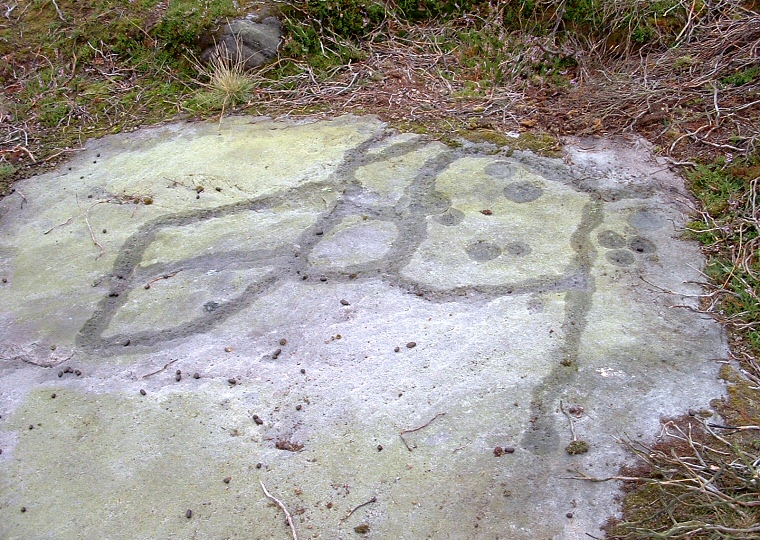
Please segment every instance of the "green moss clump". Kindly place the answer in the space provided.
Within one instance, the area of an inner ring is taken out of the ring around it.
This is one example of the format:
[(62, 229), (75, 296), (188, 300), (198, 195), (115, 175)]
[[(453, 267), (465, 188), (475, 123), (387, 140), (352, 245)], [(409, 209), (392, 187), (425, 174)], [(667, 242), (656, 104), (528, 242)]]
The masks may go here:
[(586, 441), (580, 440), (575, 440), (570, 443), (565, 449), (568, 454), (573, 455), (577, 455), (587, 453), (589, 449), (590, 445)]

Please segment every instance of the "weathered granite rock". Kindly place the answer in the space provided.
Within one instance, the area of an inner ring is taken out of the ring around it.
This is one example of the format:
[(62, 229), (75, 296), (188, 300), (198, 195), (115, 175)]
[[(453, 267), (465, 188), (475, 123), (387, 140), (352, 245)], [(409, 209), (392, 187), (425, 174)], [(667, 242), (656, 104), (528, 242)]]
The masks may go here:
[(200, 57), (203, 62), (210, 62), (214, 57), (222, 56), (235, 62), (242, 61), (248, 69), (257, 67), (276, 57), (282, 36), (282, 28), (279, 19), (273, 16), (269, 16), (258, 22), (249, 18), (233, 20), (221, 27), (215, 34), (200, 39), (201, 45), (206, 47)]

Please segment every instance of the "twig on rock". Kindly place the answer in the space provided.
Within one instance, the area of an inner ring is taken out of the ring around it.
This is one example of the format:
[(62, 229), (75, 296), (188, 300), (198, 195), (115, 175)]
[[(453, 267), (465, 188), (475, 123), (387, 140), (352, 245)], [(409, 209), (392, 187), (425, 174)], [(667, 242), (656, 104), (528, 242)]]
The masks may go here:
[(165, 364), (162, 368), (150, 373), (143, 376), (142, 375), (142, 379), (144, 379), (154, 375), (162, 372), (168, 368), (170, 366), (179, 360), (180, 359), (174, 359), (169, 362)]
[(345, 521), (350, 518), (352, 514), (358, 510), (360, 508), (372, 503), (377, 502), (377, 498), (378, 497), (374, 496), (372, 498), (365, 502), (360, 504), (355, 507), (344, 517), (340, 520), (341, 523)]
[(411, 448), (403, 436), (408, 433), (412, 433), (420, 430), (426, 427), (430, 424), (436, 419), (441, 416), (443, 416), (447, 413), (443, 412), (442, 413), (438, 413), (430, 420), (421, 426), (413, 429), (408, 429), (400, 431), (400, 437), (404, 443), (406, 447), (411, 453), (412, 447)]
[(292, 532), (293, 540), (298, 540), (296, 530), (291, 515), (283, 503), (271, 494), (267, 489), (261, 480), (259, 482), (265, 495), (271, 500), (277, 504), (283, 511), (286, 515), (287, 521)]

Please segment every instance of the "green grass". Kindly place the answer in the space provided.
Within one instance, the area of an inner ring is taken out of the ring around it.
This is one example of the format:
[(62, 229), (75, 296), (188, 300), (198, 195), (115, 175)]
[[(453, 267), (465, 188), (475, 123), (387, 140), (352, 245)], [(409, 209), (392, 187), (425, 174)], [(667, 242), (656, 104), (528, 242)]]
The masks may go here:
[(758, 205), (758, 179), (760, 175), (760, 156), (756, 155), (727, 164), (721, 161), (697, 167), (689, 174), (690, 187), (705, 209), (701, 219), (693, 221), (689, 227), (692, 235), (705, 245), (708, 256), (705, 272), (714, 284), (722, 290), (720, 307), (721, 315), (735, 327), (751, 346), (755, 355), (760, 354), (760, 222), (760, 209)]

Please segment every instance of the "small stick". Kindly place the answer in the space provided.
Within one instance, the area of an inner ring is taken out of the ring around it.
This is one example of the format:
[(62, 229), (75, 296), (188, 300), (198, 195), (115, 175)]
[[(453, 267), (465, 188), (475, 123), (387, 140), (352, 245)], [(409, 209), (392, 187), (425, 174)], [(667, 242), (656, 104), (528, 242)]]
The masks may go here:
[(60, 155), (67, 152), (77, 152), (83, 150), (80, 148), (76, 148), (74, 149), (63, 149), (56, 153), (50, 156), (49, 156), (42, 161), (46, 162), (50, 161), (54, 159)]
[(655, 480), (640, 477), (612, 476), (600, 478), (596, 477), (592, 477), (578, 470), (570, 470), (569, 472), (577, 473), (577, 476), (571, 477), (559, 477), (563, 479), (588, 481), (596, 483), (611, 481), (642, 481), (646, 482)]
[(46, 362), (37, 362), (25, 356), (20, 357), (21, 360), (26, 363), (40, 367), (47, 368), (55, 367), (69, 360), (74, 357), (74, 351), (67, 357), (62, 357), (54, 358), (50, 361)]
[(179, 360), (180, 359), (174, 359), (169, 362), (159, 369), (146, 375), (142, 376), (142, 379), (152, 376), (156, 374), (160, 373)]
[(66, 20), (62, 12), (57, 4), (55, 0), (52, 0), (52, 3), (54, 6), (58, 16), (61, 21), (66, 22)]
[(708, 428), (709, 427), (728, 430), (744, 431), (749, 430), (760, 430), (760, 426), (727, 426), (711, 423), (707, 423)]
[(103, 247), (96, 239), (89, 220), (88, 215), (89, 209), (85, 214), (85, 220), (93, 242), (100, 250), (100, 252), (96, 258), (97, 259), (101, 257), (105, 253), (105, 249)]
[(426, 427), (439, 417), (444, 415), (447, 413), (443, 412), (442, 413), (438, 413), (430, 420), (421, 426), (413, 429), (405, 429), (400, 432), (400, 437), (409, 451), (410, 451), (411, 453), (412, 449), (404, 438), (404, 434), (411, 433), (418, 431)]
[(26, 153), (32, 161), (33, 163), (37, 163), (37, 161), (32, 153), (24, 146), (17, 145), (10, 151), (22, 151)]
[(22, 198), (21, 208), (23, 208), (24, 203), (26, 203), (28, 202), (26, 197), (25, 197), (23, 193), (16, 189), (15, 192), (16, 193)]
[(341, 523), (345, 521), (350, 518), (352, 514), (360, 508), (369, 504), (377, 502), (377, 498), (378, 497), (374, 496), (372, 498), (365, 502), (360, 504), (355, 507), (344, 517), (340, 520)]
[(572, 438), (572, 442), (574, 442), (578, 440), (575, 432), (573, 420), (570, 414), (566, 412), (563, 406), (563, 402), (561, 400), (560, 402), (560, 409), (564, 415), (568, 418), (570, 426)]
[(51, 232), (55, 229), (69, 224), (73, 219), (73, 217), (71, 217), (64, 222), (54, 226), (49, 229), (42, 234), (46, 235)]
[(146, 289), (150, 289), (152, 284), (158, 281), (170, 278), (176, 275), (180, 270), (177, 270), (172, 273), (163, 275), (148, 282), (144, 287)]
[(284, 504), (270, 493), (269, 493), (267, 489), (261, 480), (259, 482), (265, 495), (271, 500), (273, 501), (282, 509), (285, 514), (293, 536), (293, 540), (298, 540), (296, 530), (291, 516)]

